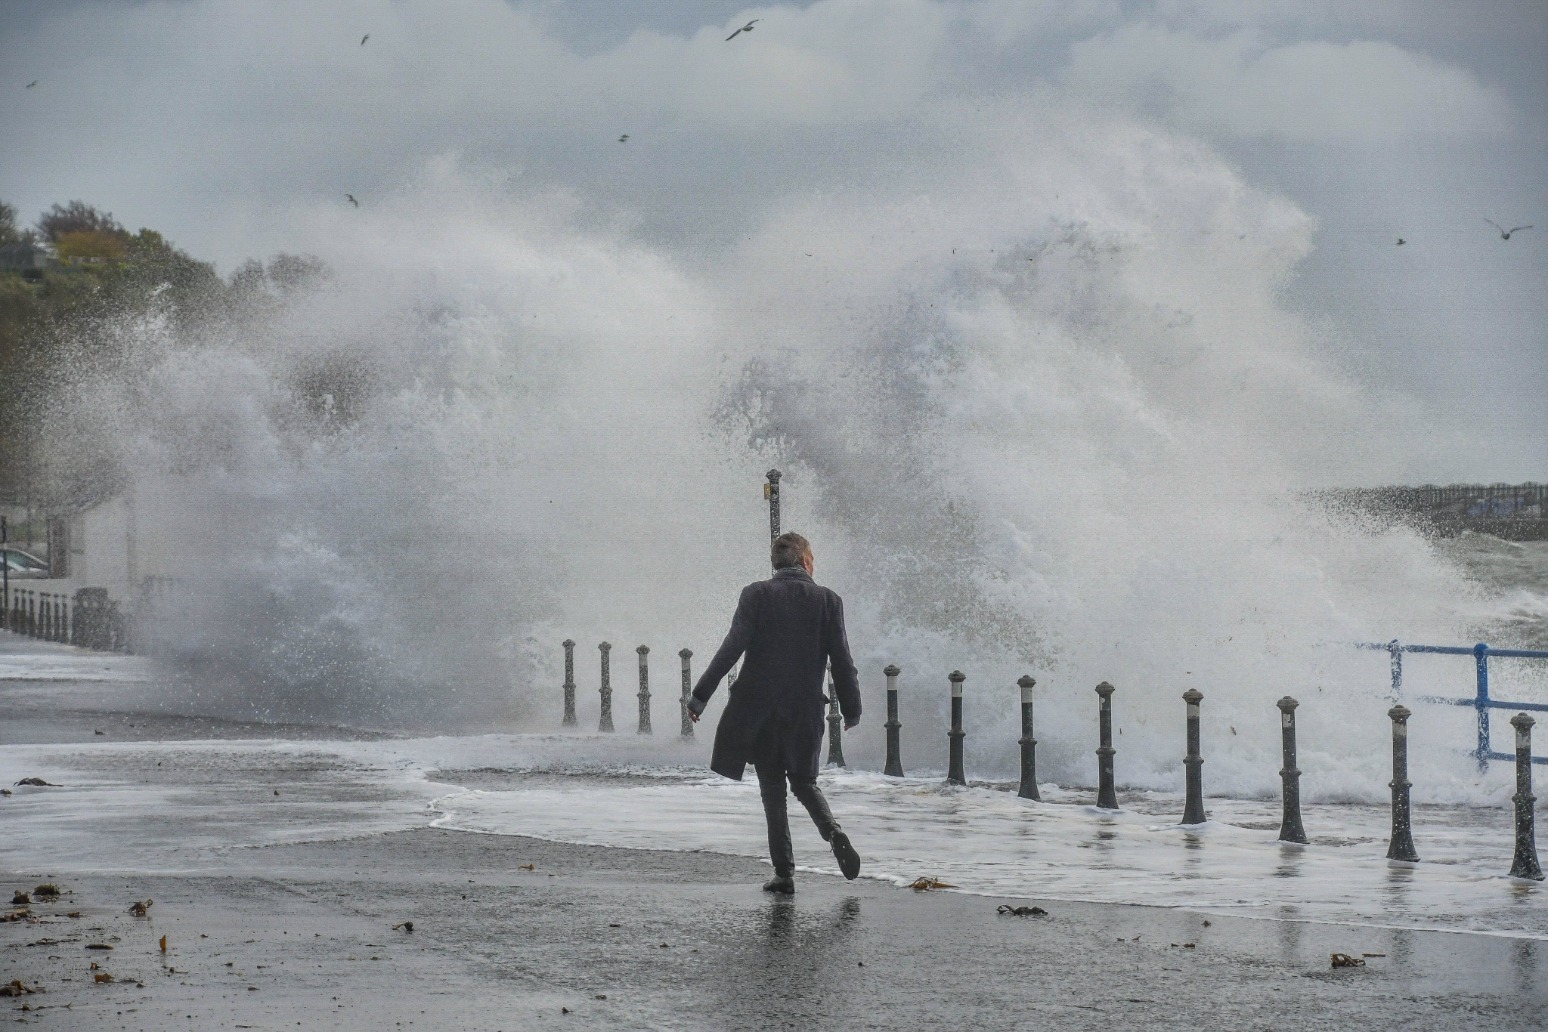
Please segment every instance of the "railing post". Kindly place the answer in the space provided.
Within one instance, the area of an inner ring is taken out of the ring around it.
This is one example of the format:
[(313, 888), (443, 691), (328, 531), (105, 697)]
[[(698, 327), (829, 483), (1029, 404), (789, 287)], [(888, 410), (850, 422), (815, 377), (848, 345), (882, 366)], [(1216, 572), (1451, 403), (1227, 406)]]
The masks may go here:
[(1018, 797), (1040, 801), (1035, 770), (1035, 745), (1033, 714), (1033, 689), (1036, 682), (1030, 675), (1024, 675), (1017, 681), (1021, 695), (1021, 726), (1022, 734), (1019, 740), (1021, 764), (1021, 773)]
[(1104, 681), (1097, 686), (1095, 690), (1099, 696), (1099, 746), (1096, 751), (1099, 763), (1099, 783), (1096, 807), (1106, 809), (1117, 809), (1114, 779), (1114, 749), (1112, 743), (1111, 697), (1115, 690), (1114, 686)]
[(639, 705), (639, 721), (637, 733), (644, 735), (653, 734), (650, 718), (650, 698), (648, 674), (648, 659), (649, 647), (642, 644), (635, 649), (638, 655), (639, 685), (638, 699)]
[(1280, 772), (1282, 781), (1283, 813), (1279, 841), (1306, 844), (1308, 840), (1302, 824), (1299, 795), (1299, 779), (1301, 772), (1297, 767), (1297, 755), (1295, 713), (1298, 703), (1293, 697), (1285, 696), (1278, 701), (1277, 706), (1281, 712), (1283, 765)]
[(891, 777), (904, 777), (904, 772), (900, 757), (900, 730), (901, 724), (899, 719), (897, 678), (901, 672), (899, 667), (890, 663), (883, 671), (887, 682), (887, 720), (885, 725), (886, 731), (887, 752), (884, 774)]
[(562, 727), (574, 727), (577, 723), (575, 708), (576, 698), (576, 686), (574, 678), (574, 654), (575, 642), (569, 638), (562, 643), (565, 653), (565, 671), (563, 687), (563, 695), (564, 709)]
[(1400, 704), (1391, 708), (1388, 713), (1392, 722), (1393, 750), (1393, 778), (1390, 784), (1392, 792), (1392, 830), (1387, 859), (1414, 862), (1419, 860), (1411, 835), (1411, 818), (1410, 783), (1407, 776), (1407, 722), (1412, 712)]
[(951, 728), (949, 732), (949, 768), (947, 782), (951, 784), (966, 785), (963, 757), (963, 740), (965, 733), (962, 728), (962, 689), (965, 676), (960, 670), (955, 670), (947, 676), (951, 684)]
[(694, 733), (689, 707), (692, 686), (690, 661), (693, 654), (690, 649), (684, 648), (678, 652), (681, 660), (681, 675), (682, 679), (681, 690), (681, 738), (692, 738)]
[(1392, 639), (1387, 646), (1390, 654), (1391, 686), (1391, 702), (1396, 703), (1401, 696), (1403, 672), (1402, 648), (1398, 639)]
[(769, 516), (771, 540), (780, 537), (780, 508), (779, 485), (782, 475), (778, 469), (770, 469), (766, 475), (765, 496), (769, 504)]
[(610, 682), (610, 654), (611, 644), (605, 641), (599, 644), (600, 658), (600, 690), (601, 708), (599, 722), (599, 732), (614, 732), (611, 704), (612, 692)]
[(1199, 705), (1204, 695), (1196, 689), (1190, 688), (1183, 695), (1186, 705), (1186, 727), (1187, 751), (1184, 759), (1185, 771), (1185, 811), (1182, 822), (1186, 825), (1204, 824), (1206, 819), (1202, 797), (1200, 714)]
[(1516, 731), (1516, 792), (1513, 796), (1515, 823), (1515, 850), (1510, 876), (1543, 881), (1544, 875), (1540, 866), (1535, 845), (1534, 812), (1535, 797), (1532, 791), (1532, 774), (1531, 731), (1535, 721), (1528, 713), (1519, 713), (1509, 721)]
[(1488, 646), (1484, 643), (1478, 643), (1474, 647), (1477, 686), (1476, 695), (1478, 744), (1476, 753), (1477, 761), (1480, 772), (1487, 772), (1491, 747), (1488, 666)]
[(841, 738), (842, 726), (842, 717), (833, 679), (830, 670), (828, 680), (828, 710), (827, 714), (829, 747), (827, 762), (828, 766), (847, 767), (843, 754)]

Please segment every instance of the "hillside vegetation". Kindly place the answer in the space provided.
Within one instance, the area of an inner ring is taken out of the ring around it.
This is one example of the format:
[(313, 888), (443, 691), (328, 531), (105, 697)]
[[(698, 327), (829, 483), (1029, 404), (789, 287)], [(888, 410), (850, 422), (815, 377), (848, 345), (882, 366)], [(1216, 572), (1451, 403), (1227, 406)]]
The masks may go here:
[(123, 328), (154, 316), (176, 338), (186, 338), (190, 331), (245, 318), (270, 307), (276, 299), (323, 282), (328, 272), (317, 258), (278, 254), (265, 265), (250, 259), (226, 278), (219, 276), (213, 264), (192, 257), (152, 228), (131, 232), (108, 213), (79, 200), (52, 206), (28, 229), (19, 224), (15, 208), (0, 201), (0, 254), (34, 254), (42, 268), (0, 268), (0, 501), (15, 502), (24, 495), (41, 504), (57, 504), (74, 492), (41, 457), (60, 450), (41, 447), (50, 406), (76, 377), (126, 361), (125, 349), (134, 337)]

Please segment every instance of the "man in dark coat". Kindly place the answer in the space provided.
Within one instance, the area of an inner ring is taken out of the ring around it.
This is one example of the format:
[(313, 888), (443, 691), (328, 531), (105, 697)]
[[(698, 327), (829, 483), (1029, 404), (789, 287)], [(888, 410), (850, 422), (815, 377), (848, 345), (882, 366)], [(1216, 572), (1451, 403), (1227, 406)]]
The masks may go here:
[(824, 840), (829, 842), (846, 878), (854, 880), (860, 870), (860, 858), (832, 815), (816, 782), (824, 727), (823, 675), (828, 666), (847, 730), (857, 726), (862, 711), (856, 669), (849, 651), (840, 596), (813, 581), (814, 559), (808, 540), (789, 532), (776, 538), (771, 549), (773, 577), (744, 587), (728, 635), (696, 684), (688, 708), (695, 722), (731, 666), (745, 656), (715, 736), (710, 769), (729, 778), (740, 781), (749, 762), (754, 765), (767, 820), (774, 879), (763, 887), (769, 892), (794, 893), (794, 861), (786, 808), (786, 784), (809, 812)]

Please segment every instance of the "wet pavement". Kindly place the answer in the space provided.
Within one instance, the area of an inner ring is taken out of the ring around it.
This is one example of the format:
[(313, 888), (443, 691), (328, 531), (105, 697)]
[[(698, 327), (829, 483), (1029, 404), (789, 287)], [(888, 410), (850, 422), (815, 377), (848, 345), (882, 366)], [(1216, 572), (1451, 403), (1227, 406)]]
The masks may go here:
[[(0, 925), (0, 973), (48, 991), (6, 1003), (18, 1019), (60, 1029), (279, 1027), (496, 1029), (584, 1027), (614, 1029), (1101, 1029), (1540, 1028), (1548, 1006), (1548, 952), (1540, 940), (1215, 917), (1168, 909), (1043, 901), (1047, 917), (1000, 916), (996, 899), (808, 875), (792, 900), (770, 898), (757, 888), (769, 870), (757, 861), (715, 855), (611, 849), (425, 829), (345, 841), (235, 850), (220, 873), (68, 876), (60, 903), (32, 908), (49, 923)], [(29, 887), (49, 871), (6, 871), (4, 887)], [(1360, 968), (1334, 970), (1333, 952), (1370, 956)], [(93, 959), (118, 979), (103, 986), (90, 981)], [(131, 900), (156, 901), (143, 920), (124, 911)], [(115, 950), (86, 952), (99, 939)]]

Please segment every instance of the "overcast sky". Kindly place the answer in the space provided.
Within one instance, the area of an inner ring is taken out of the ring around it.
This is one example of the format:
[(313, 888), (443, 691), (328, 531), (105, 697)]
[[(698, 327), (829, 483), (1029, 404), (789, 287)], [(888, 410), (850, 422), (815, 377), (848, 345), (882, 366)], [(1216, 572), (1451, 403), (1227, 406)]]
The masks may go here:
[[(1314, 220), (1311, 250), (1284, 285), (1284, 303), (1344, 343), (1339, 358), (1354, 378), (1420, 396), (1452, 434), (1447, 448), (1409, 462), (1411, 479), (1548, 480), (1548, 5), (1538, 0), (1160, 0), (1153, 2), (994, 0), (838, 0), (752, 7), (716, 0), (427, 0), (78, 2), (74, 0), (0, 0), (0, 195), (30, 221), (49, 204), (79, 198), (108, 209), (129, 227), (151, 226), (227, 272), (244, 257), (308, 247), (307, 214), (343, 205), (346, 191), (369, 205), (413, 180), (442, 155), (535, 190), (564, 186), (587, 212), (666, 249), (709, 255), (788, 198), (846, 189), (886, 166), (903, 168), (947, 161), (959, 133), (993, 134), (1019, 111), (1049, 105), (1137, 121), (1205, 144), (1257, 189), (1282, 196)], [(1484, 220), (1539, 226), (1503, 241)], [(730, 30), (756, 17), (755, 30), (726, 42)]]

